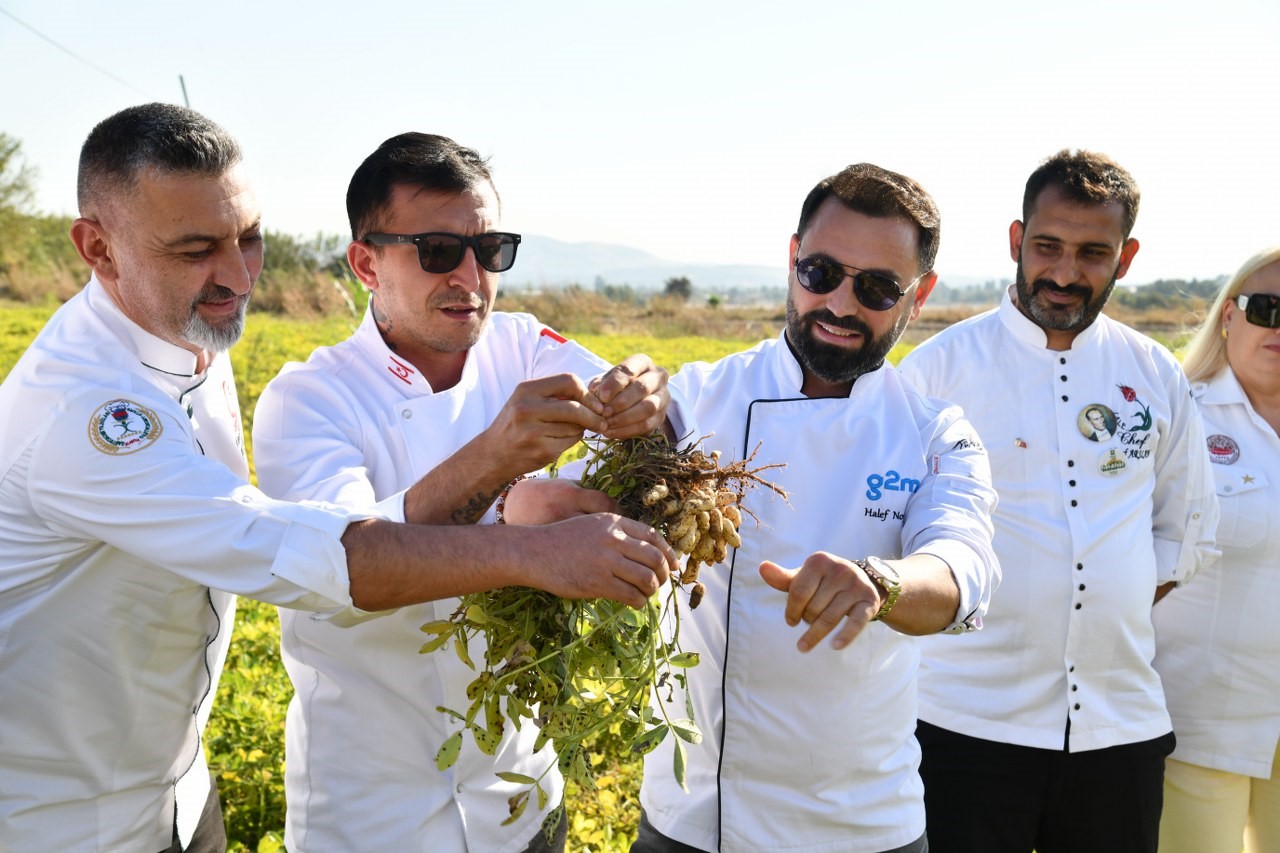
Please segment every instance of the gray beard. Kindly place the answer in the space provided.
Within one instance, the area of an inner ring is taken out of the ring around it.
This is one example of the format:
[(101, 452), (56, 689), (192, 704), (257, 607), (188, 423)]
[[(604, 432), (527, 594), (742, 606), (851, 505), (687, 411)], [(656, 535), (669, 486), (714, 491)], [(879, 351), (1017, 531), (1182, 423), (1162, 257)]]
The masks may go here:
[(239, 301), (237, 313), (228, 319), (220, 326), (214, 326), (205, 321), (193, 307), (188, 321), (183, 331), (183, 336), (186, 341), (208, 352), (217, 353), (228, 351), (243, 335), (247, 305), (247, 300)]

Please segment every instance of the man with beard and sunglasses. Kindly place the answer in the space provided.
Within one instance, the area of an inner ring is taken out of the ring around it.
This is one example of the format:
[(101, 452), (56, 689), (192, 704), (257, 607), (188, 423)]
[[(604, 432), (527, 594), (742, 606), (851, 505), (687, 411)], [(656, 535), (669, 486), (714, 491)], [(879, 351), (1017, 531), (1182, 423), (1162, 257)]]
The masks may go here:
[[(1154, 670), (1153, 600), (1212, 559), (1217, 510), (1199, 413), (1183, 371), (1165, 347), (1100, 313), (1139, 249), (1130, 234), (1139, 206), (1139, 190), (1130, 174), (1101, 153), (1063, 150), (1044, 161), (1027, 180), (1021, 219), (1010, 225), (1009, 242), (1018, 277), (999, 307), (944, 330), (905, 357), (900, 369), (918, 387), (964, 406), (988, 449), (998, 502), (995, 543), (1005, 576), (983, 632), (950, 644), (925, 640), (920, 679), (919, 739), (933, 852), (1029, 853), (1033, 849), (1084, 853), (1103, 850), (1156, 851), (1165, 759), (1175, 743), (1159, 677)], [(1114, 429), (1098, 431), (1089, 412), (1114, 412)]]
[[(527, 524), (613, 509), (613, 500), (561, 477), (513, 482), (554, 462), (589, 430), (613, 437), (640, 435), (664, 426), (668, 375), (645, 355), (630, 356), (614, 368), (529, 315), (493, 311), (500, 275), (515, 264), (520, 235), (500, 230), (500, 202), (487, 162), (477, 152), (443, 136), (412, 132), (387, 139), (356, 169), (348, 187), (347, 209), (352, 235), (347, 261), (372, 295), (362, 324), (346, 341), (316, 350), (305, 364), (288, 364), (262, 393), (255, 412), (253, 441), (259, 481), (266, 494), (293, 500), (321, 500), (410, 522), (460, 525)], [(528, 786), (498, 777), (498, 772), (540, 779), (552, 805), (558, 803), (563, 785), (551, 746), (534, 752), (537, 725), (511, 726), (489, 756), (467, 746), (448, 770), (436, 770), (436, 753), (464, 723), (441, 709), (466, 710), (475, 673), (450, 646), (421, 656), (422, 624), (451, 617), (459, 600), (442, 597), (433, 603), (399, 610), (342, 630), (303, 614), (281, 611), (283, 660), (296, 690), (286, 722), (286, 845), (291, 851), (380, 850), (515, 851), (564, 848), (565, 821), (549, 845), (540, 829), (545, 809), (531, 806), (511, 821), (509, 799)], [(594, 566), (555, 561), (569, 584), (595, 575)], [(470, 643), (469, 658), (479, 660), (486, 652), (480, 640)]]
[[(219, 126), (187, 108), (155, 103), (125, 109), (97, 124), (82, 146), (73, 242), (93, 273), (84, 289), (55, 313), (0, 385), (0, 847), (7, 851), (224, 851), (222, 815), (200, 743), (229, 644), (237, 594), (309, 612), (309, 619), (350, 625), (379, 611), (506, 584), (528, 583), (567, 595), (608, 596), (641, 607), (669, 576), (675, 554), (646, 526), (604, 513), (537, 527), (487, 528), (398, 524), (362, 511), (273, 500), (251, 486), (235, 385), (227, 351), (240, 335), (247, 300), (263, 266), (262, 218), (235, 140)], [(370, 759), (354, 753), (343, 758), (348, 769)], [(588, 567), (570, 578), (559, 563)]]
[(940, 219), (932, 198), (914, 180), (873, 165), (860, 163), (820, 182), (807, 196), (790, 247), (786, 330), (777, 338), (711, 364), (688, 364), (671, 380), (678, 398), (687, 400), (706, 445), (727, 460), (750, 458), (750, 465), (784, 464), (766, 473), (790, 498), (748, 497), (747, 507), (761, 524), (749, 525), (728, 561), (700, 572), (707, 591), (697, 609), (680, 620), (681, 647), (701, 652), (701, 662), (682, 684), (658, 690), (672, 717), (687, 717), (686, 702), (704, 735), (702, 743), (681, 748), (687, 792), (671, 773), (677, 745), (671, 736), (645, 759), (640, 833), (632, 853), (679, 851), (926, 851), (925, 818), (915, 739), (916, 635), (977, 630), (1000, 572), (991, 545), (994, 498), (984, 451), (958, 407), (917, 394), (885, 359), (909, 322), (918, 315), (934, 283)]

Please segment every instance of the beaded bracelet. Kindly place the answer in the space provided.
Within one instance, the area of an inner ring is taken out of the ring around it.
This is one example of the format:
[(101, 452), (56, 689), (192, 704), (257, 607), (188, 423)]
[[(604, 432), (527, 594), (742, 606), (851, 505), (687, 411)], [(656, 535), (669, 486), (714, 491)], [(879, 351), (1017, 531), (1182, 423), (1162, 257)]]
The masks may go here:
[(512, 488), (519, 482), (526, 479), (525, 475), (518, 475), (503, 488), (498, 497), (495, 504), (495, 518), (497, 524), (505, 524), (504, 513), (507, 498)]

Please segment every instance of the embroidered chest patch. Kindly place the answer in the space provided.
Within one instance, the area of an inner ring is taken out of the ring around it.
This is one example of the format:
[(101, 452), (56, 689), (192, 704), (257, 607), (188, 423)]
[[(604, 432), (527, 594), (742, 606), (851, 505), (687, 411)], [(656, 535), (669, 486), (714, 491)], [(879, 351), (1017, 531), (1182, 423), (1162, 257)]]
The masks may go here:
[(157, 414), (152, 410), (130, 400), (118, 399), (106, 403), (98, 408), (90, 418), (88, 426), (88, 436), (93, 446), (102, 453), (110, 455), (123, 455), (136, 452), (155, 442), (162, 433), (162, 424)]

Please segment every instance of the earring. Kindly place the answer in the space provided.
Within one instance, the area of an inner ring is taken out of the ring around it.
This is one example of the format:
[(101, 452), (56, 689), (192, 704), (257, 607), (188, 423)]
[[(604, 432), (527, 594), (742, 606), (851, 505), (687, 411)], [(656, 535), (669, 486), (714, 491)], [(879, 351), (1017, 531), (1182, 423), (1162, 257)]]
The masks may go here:
[(1227, 326), (1223, 325), (1221, 335), (1223, 340), (1228, 340), (1228, 335)]

